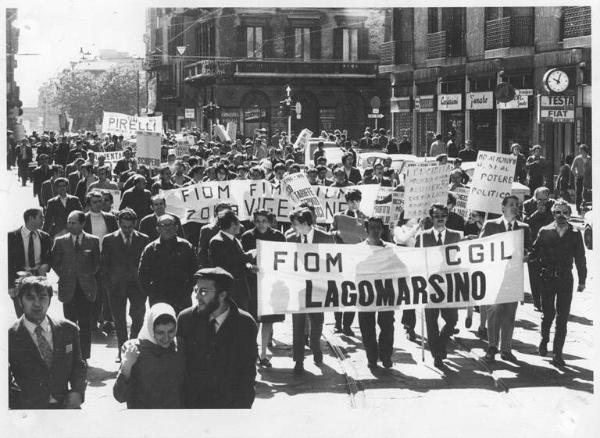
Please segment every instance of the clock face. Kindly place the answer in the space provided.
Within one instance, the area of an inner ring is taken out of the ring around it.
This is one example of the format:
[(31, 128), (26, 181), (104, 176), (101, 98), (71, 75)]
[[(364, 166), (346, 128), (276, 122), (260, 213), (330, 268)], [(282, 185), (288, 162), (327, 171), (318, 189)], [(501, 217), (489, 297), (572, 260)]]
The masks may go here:
[(546, 84), (550, 91), (560, 93), (564, 91), (568, 88), (569, 84), (569, 78), (567, 74), (563, 71), (559, 70), (553, 70), (549, 72), (546, 80)]

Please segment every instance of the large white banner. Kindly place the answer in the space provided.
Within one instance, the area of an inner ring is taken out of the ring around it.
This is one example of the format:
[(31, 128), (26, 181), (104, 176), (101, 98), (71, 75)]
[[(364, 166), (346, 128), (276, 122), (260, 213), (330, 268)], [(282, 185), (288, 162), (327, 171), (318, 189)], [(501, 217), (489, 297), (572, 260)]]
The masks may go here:
[(503, 198), (511, 194), (514, 175), (516, 164), (516, 158), (511, 154), (501, 154), (484, 151), (479, 151), (473, 177), (470, 183), (470, 192), (468, 197), (467, 206), (468, 210), (478, 210), (491, 213), (502, 213), (501, 204)]
[(127, 136), (134, 134), (138, 131), (145, 131), (149, 132), (162, 133), (162, 116), (150, 117), (142, 117), (132, 116), (124, 114), (111, 112), (103, 112), (102, 133), (120, 134)]
[(103, 156), (105, 157), (105, 162), (115, 163), (121, 159), (123, 158), (123, 151), (109, 151), (107, 152), (98, 152), (97, 155), (98, 157)]
[(451, 165), (431, 165), (428, 163), (419, 163), (418, 165), (410, 166), (405, 169), (406, 174), (404, 183), (405, 187), (404, 202), (404, 216), (406, 219), (411, 218), (421, 218), (427, 215), (430, 207), (434, 203), (441, 203), (446, 205), (449, 179), (449, 175), (451, 170)]
[(137, 143), (136, 156), (138, 163), (158, 167), (161, 165), (161, 145), (162, 135), (158, 133), (137, 131)]
[(425, 308), (460, 307), (522, 301), (523, 297), (523, 231), (519, 230), (449, 245), (421, 248), (392, 246), (384, 248), (365, 245), (305, 244), (257, 241), (258, 287), (258, 315), (341, 311), (348, 310), (368, 311)]

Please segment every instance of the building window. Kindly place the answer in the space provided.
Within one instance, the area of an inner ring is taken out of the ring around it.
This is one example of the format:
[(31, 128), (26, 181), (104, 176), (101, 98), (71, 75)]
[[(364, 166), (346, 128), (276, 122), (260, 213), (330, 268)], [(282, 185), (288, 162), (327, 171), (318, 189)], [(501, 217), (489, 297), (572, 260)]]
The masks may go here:
[(342, 59), (345, 61), (358, 61), (358, 28), (352, 28), (348, 29), (344, 28), (343, 31), (343, 55)]
[(439, 31), (438, 20), (438, 8), (428, 8), (428, 33), (435, 33)]
[(202, 56), (214, 56), (215, 52), (214, 45), (215, 47), (215, 37), (214, 26), (210, 23), (201, 23), (197, 29), (195, 34), (196, 40), (196, 47), (197, 55)]
[(294, 49), (295, 59), (310, 60), (311, 46), (311, 35), (310, 28), (294, 28), (294, 37), (295, 45)]
[(247, 58), (263, 58), (263, 27), (246, 27), (246, 38)]

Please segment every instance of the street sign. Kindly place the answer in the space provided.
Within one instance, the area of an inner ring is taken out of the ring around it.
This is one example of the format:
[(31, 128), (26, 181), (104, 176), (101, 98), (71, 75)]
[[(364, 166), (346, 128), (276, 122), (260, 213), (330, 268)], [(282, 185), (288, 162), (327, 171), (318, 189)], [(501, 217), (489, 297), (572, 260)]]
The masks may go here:
[[(299, 115), (300, 115), (302, 110), (302, 106), (300, 102), (297, 102), (295, 106), (296, 113)], [(299, 116), (298, 118), (300, 118)]]
[(373, 114), (379, 114), (379, 108), (373, 108), (372, 111)]
[(382, 118), (385, 116), (382, 114), (368, 114), (368, 116), (366, 117), (376, 119)]
[(195, 117), (195, 109), (193, 108), (185, 108), (185, 112), (184, 110), (185, 115), (185, 119), (194, 119)]
[(373, 109), (377, 108), (378, 109), (380, 107), (381, 103), (380, 98), (376, 96), (375, 96), (370, 100), (370, 104)]
[(179, 53), (180, 56), (184, 55), (184, 54), (186, 50), (186, 46), (177, 46), (176, 48), (178, 53)]
[(496, 86), (494, 93), (497, 101), (504, 103), (506, 103), (514, 99), (515, 93), (515, 89), (510, 83), (502, 82)]

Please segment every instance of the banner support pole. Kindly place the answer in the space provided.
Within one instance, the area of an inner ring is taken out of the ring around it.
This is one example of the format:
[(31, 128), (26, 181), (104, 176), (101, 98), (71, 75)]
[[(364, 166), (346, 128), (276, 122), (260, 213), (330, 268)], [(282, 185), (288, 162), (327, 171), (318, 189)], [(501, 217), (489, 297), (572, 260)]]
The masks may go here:
[(421, 308), (421, 358), (423, 363), (425, 361), (424, 344), (424, 319), (425, 317), (423, 308)]

